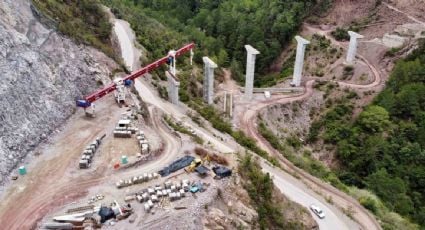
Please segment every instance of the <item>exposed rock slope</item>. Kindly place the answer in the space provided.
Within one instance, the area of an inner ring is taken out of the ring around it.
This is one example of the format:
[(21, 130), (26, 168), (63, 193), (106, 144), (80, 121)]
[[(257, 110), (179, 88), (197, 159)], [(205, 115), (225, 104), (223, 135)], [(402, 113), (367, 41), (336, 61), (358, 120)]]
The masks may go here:
[(98, 51), (88, 47), (74, 44), (71, 40), (60, 35), (53, 29), (47, 28), (39, 22), (39, 18), (31, 9), (29, 1), (21, 0), (6, 0), (0, 2), (0, 135), (0, 181), (3, 181), (8, 172), (24, 157), (49, 135), (53, 131), (66, 121), (75, 109), (75, 99), (96, 89), (100, 80), (107, 80), (111, 70), (117, 66), (113, 61)]

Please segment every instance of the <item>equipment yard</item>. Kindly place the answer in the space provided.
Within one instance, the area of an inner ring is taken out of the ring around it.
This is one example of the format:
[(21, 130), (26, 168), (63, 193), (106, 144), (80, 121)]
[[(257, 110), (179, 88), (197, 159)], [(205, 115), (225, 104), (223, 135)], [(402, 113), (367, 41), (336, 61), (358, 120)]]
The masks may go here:
[[(163, 178), (158, 175), (148, 182), (118, 189), (115, 183), (126, 178), (132, 178), (137, 175), (152, 174), (184, 154), (183, 150), (191, 147), (190, 138), (183, 138), (179, 142), (176, 137), (160, 120), (160, 116), (153, 116), (152, 127), (148, 127), (140, 125), (139, 129), (144, 131), (151, 147), (150, 153), (155, 153), (152, 157), (144, 159), (141, 163), (128, 168), (121, 162), (123, 154), (129, 157), (127, 165), (138, 159), (137, 153), (143, 156), (135, 134), (130, 138), (117, 138), (112, 135), (117, 122), (128, 109), (127, 107), (120, 108), (116, 107), (113, 97), (107, 97), (97, 105), (96, 119), (89, 119), (84, 116), (84, 111), (77, 111), (77, 115), (66, 125), (59, 135), (50, 140), (51, 145), (47, 144), (38, 150), (42, 154), (34, 156), (27, 168), (28, 174), (17, 179), (4, 194), (7, 198), (0, 206), (1, 216), (7, 229), (29, 229), (41, 219), (47, 223), (51, 222), (53, 216), (65, 215), (66, 210), (92, 205), (108, 204), (116, 200), (121, 205), (126, 204), (125, 198), (150, 186), (162, 184), (170, 178), (177, 180), (181, 178), (186, 178), (194, 182), (201, 181), (210, 185), (206, 188), (207, 193), (200, 195), (200, 200), (205, 200), (205, 197), (212, 197), (208, 193), (213, 192), (215, 186), (215, 180), (210, 176), (203, 178), (198, 177), (196, 172), (186, 173), (183, 168)], [(94, 156), (91, 167), (87, 169), (79, 169), (78, 162), (85, 147), (104, 133), (106, 133)], [(154, 209), (151, 213), (156, 213), (160, 216), (160, 209), (173, 209), (173, 207), (186, 207), (189, 211), (196, 202), (185, 200), (196, 199), (190, 192), (186, 191), (187, 195), (184, 200)], [(137, 222), (149, 223), (138, 210), (143, 210), (143, 205), (135, 200), (130, 203), (138, 215)], [(101, 193), (104, 199), (89, 203), (90, 199)], [(153, 129), (159, 130), (165, 140), (150, 132)], [(113, 167), (118, 163), (122, 165), (117, 168)], [(148, 215), (152, 220), (157, 217)], [(192, 146), (192, 155), (196, 157)], [(25, 216), (22, 221), (17, 220)]]

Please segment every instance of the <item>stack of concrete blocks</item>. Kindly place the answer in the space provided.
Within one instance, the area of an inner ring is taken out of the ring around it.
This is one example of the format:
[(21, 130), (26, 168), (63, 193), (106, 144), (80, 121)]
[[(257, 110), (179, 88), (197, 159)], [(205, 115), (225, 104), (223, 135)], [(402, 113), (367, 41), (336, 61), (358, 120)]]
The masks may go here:
[(166, 71), (166, 75), (168, 82), (168, 93), (169, 101), (174, 104), (177, 105), (179, 102), (179, 89), (180, 83), (176, 77), (175, 75), (168, 71)]
[(245, 45), (245, 47), (247, 51), (247, 57), (246, 70), (245, 89), (245, 96), (248, 100), (252, 99), (253, 93), (254, 74), (255, 72), (255, 63), (256, 55), (260, 54), (261, 53), (250, 45)]
[(360, 39), (364, 37), (364, 36), (352, 31), (348, 31), (348, 32), (350, 36), (350, 40), (348, 49), (347, 53), (346, 62), (347, 65), (352, 65), (354, 62), (355, 57), (357, 49), (357, 39)]
[(186, 194), (189, 190), (189, 185), (190, 181), (186, 179), (180, 182), (178, 181), (176, 182), (166, 181), (163, 186), (158, 185), (154, 187), (147, 188), (136, 194), (136, 198), (140, 203), (145, 202), (144, 206), (146, 212), (150, 212), (153, 207), (153, 204), (159, 201), (159, 198), (168, 197), (171, 201), (175, 201), (187, 196)]
[(204, 67), (204, 72), (203, 91), (203, 96), (204, 100), (207, 104), (211, 104), (213, 103), (214, 83), (214, 69), (218, 67), (216, 63), (214, 63), (211, 59), (207, 57), (203, 57)]
[(92, 159), (101, 142), (101, 138), (98, 138), (90, 144), (86, 146), (86, 147), (82, 154), (81, 158), (79, 162), (79, 168), (82, 169), (86, 169), (90, 167), (92, 162)]
[(301, 83), (302, 73), (304, 60), (305, 50), (307, 45), (311, 43), (307, 40), (299, 36), (294, 37), (297, 41), (296, 59), (295, 62), (293, 75), (293, 79), (291, 85), (292, 86), (299, 87)]
[(124, 119), (122, 119), (118, 121), (118, 123), (113, 132), (114, 137), (121, 138), (131, 138), (131, 135), (137, 132), (138, 129), (133, 127), (131, 127), (131, 120), (126, 118)]
[(138, 140), (140, 148), (141, 148), (141, 154), (148, 154), (150, 149), (149, 150), (149, 145), (148, 140), (146, 140), (144, 133), (141, 129), (137, 135), (136, 134), (136, 139)]
[(144, 174), (139, 176), (135, 176), (129, 179), (121, 180), (116, 183), (116, 187), (120, 189), (121, 188), (127, 187), (133, 185), (142, 183), (146, 182), (159, 178), (159, 174), (157, 173), (144, 173)]

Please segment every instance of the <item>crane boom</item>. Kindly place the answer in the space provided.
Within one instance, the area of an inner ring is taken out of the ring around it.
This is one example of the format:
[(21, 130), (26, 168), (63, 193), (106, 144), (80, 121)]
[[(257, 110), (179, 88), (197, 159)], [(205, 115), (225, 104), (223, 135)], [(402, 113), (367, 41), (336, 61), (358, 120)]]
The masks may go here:
[[(77, 104), (78, 107), (88, 108), (91, 104), (91, 103), (114, 91), (116, 88), (116, 83), (112, 83), (107, 86), (87, 96), (82, 100), (77, 100), (76, 104)], [(169, 53), (168, 55), (152, 63), (151, 63), (137, 71), (132, 73), (123, 79), (125, 83), (129, 80), (133, 81), (137, 78), (141, 76), (154, 70), (167, 62), (171, 55)], [(182, 55), (191, 50), (195, 47), (195, 43), (191, 43), (184, 46), (175, 52), (175, 54), (173, 58), (175, 58)]]

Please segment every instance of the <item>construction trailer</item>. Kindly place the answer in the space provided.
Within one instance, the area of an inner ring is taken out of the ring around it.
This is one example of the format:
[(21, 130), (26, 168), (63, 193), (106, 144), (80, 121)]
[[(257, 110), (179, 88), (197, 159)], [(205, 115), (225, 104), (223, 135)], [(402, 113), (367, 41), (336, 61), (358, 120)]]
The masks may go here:
[(223, 166), (214, 166), (213, 169), (214, 174), (215, 172), (215, 177), (213, 178), (218, 179), (219, 179), (233, 175), (232, 174), (232, 170)]

